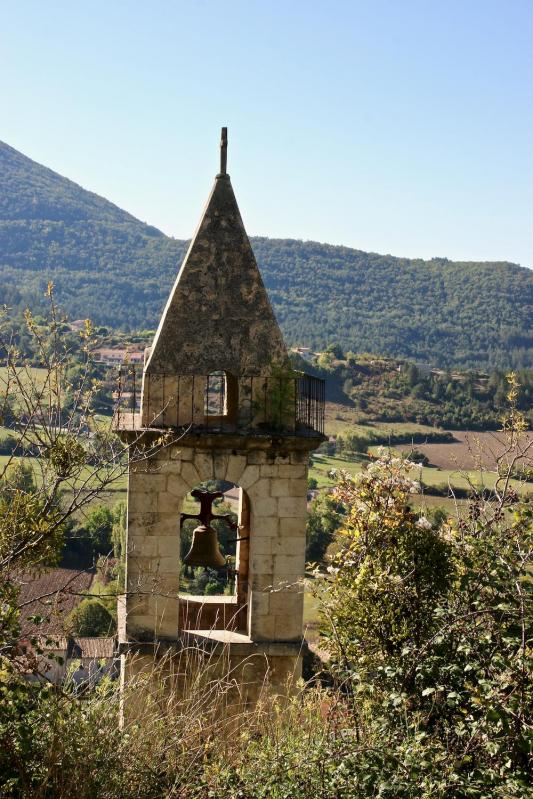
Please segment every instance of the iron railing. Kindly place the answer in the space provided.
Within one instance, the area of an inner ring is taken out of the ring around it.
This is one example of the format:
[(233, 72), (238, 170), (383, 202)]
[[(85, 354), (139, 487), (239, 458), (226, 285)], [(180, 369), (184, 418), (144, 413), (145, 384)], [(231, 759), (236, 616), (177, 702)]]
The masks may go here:
[(148, 374), (143, 376), (143, 367), (127, 364), (119, 368), (118, 389), (115, 396), (115, 411), (118, 428), (138, 430), (150, 428), (164, 429), (183, 428), (208, 429), (212, 432), (243, 432), (252, 430), (282, 434), (311, 435), (324, 434), (325, 398), (325, 380), (296, 371), (288, 375), (232, 377), (221, 372), (204, 376), (188, 375)]

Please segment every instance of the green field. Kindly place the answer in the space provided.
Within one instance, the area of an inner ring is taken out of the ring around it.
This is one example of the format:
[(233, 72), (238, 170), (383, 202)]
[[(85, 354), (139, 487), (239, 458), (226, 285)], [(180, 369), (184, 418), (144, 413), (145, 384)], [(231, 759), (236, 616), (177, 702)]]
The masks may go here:
[[(411, 472), (412, 478), (428, 486), (437, 487), (448, 486), (452, 489), (467, 489), (472, 485), (478, 488), (484, 487), (488, 489), (493, 489), (497, 479), (496, 473), (491, 471), (457, 470), (442, 469), (431, 466), (424, 466)], [(319, 488), (327, 488), (335, 485), (335, 478), (328, 476), (328, 472), (344, 470), (353, 475), (359, 474), (367, 460), (363, 457), (351, 460), (342, 457), (313, 454), (313, 465), (310, 471), (310, 477), (316, 478)], [(524, 484), (517, 480), (511, 480), (510, 485), (519, 492), (526, 493), (533, 490), (533, 486), (529, 483)], [(447, 506), (450, 497), (423, 497), (431, 505)], [(370, 447), (370, 452), (375, 455), (379, 447)]]
[[(11, 457), (7, 455), (0, 455), (0, 475), (10, 462), (14, 464), (22, 462), (33, 467), (34, 469), (35, 482), (39, 485), (41, 483), (42, 477), (38, 459), (27, 457)], [(121, 493), (125, 493), (127, 485), (127, 474), (120, 474), (106, 489), (106, 493), (110, 493), (114, 494)], [(88, 480), (87, 488), (90, 489), (92, 485), (90, 478), (94, 477), (92, 467), (86, 466), (82, 470), (78, 479), (72, 489), (78, 488)]]
[(350, 432), (365, 437), (378, 436), (385, 439), (391, 434), (420, 435), (425, 435), (429, 438), (436, 433), (445, 432), (437, 428), (412, 422), (370, 422), (362, 424), (358, 421), (362, 413), (346, 406), (337, 406), (326, 403), (326, 420), (325, 427), (327, 435), (336, 435)]
[[(17, 370), (20, 381), (29, 388), (33, 387), (39, 391), (45, 384), (48, 373), (48, 369), (36, 367), (22, 367)], [(13, 377), (13, 369), (4, 366), (0, 366), (0, 392), (5, 389), (8, 378), (12, 381)]]

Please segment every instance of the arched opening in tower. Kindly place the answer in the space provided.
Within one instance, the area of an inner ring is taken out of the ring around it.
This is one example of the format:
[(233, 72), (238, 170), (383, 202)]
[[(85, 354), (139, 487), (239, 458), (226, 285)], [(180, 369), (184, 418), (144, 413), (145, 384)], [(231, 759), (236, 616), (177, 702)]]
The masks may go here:
[(180, 516), (180, 587), (181, 629), (230, 629), (247, 631), (247, 617), (250, 519), (249, 501), (245, 491), (236, 484), (223, 480), (209, 480), (194, 487), (184, 498)]

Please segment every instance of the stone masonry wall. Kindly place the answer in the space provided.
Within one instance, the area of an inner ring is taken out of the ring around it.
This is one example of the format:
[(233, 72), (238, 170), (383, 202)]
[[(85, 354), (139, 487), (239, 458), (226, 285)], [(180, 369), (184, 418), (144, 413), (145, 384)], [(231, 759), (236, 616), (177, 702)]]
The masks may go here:
[(172, 445), (161, 450), (156, 458), (135, 464), (129, 476), (126, 585), (127, 593), (124, 620), (120, 632), (122, 640), (152, 640), (156, 638), (177, 639), (179, 618), (178, 600), (180, 561), (179, 516), (186, 493), (201, 482), (213, 478), (233, 482), (247, 493), (250, 506), (248, 633), (253, 641), (297, 641), (302, 636), (303, 594), (299, 581), (304, 575), (307, 478), (307, 452), (303, 450), (289, 453), (258, 449), (209, 450), (187, 446)]

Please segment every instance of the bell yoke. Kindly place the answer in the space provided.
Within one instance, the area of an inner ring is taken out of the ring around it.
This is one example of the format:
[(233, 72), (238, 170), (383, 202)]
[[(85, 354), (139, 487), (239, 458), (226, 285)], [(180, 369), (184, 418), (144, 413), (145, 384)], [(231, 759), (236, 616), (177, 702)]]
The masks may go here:
[(191, 496), (200, 503), (200, 510), (198, 514), (181, 513), (180, 518), (181, 523), (187, 519), (197, 519), (202, 523), (193, 530), (193, 538), (191, 547), (183, 562), (190, 566), (200, 566), (218, 569), (227, 565), (226, 559), (220, 551), (216, 531), (210, 526), (210, 522), (214, 519), (224, 520), (232, 530), (237, 530), (238, 526), (231, 514), (220, 515), (213, 513), (212, 507), (215, 500), (224, 497), (222, 492), (197, 488), (191, 492)]

